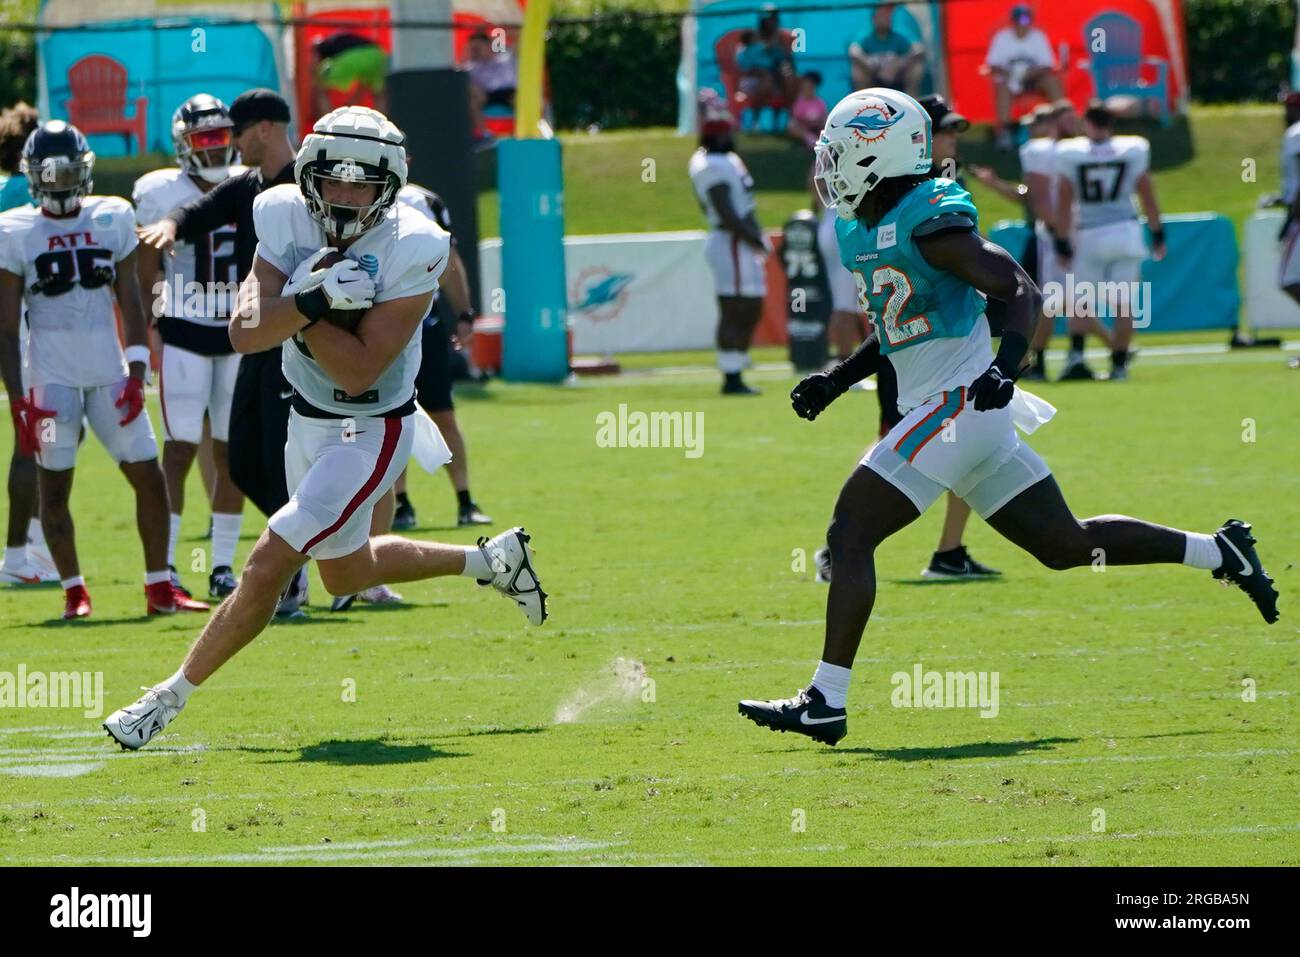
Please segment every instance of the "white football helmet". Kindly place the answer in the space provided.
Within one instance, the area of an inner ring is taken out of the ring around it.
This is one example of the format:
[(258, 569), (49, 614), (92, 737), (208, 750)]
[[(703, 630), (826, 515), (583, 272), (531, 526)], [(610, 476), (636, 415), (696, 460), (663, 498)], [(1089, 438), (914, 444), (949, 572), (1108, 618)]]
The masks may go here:
[[(336, 240), (351, 239), (376, 226), (395, 202), (398, 193), (408, 182), (403, 132), (381, 113), (367, 107), (343, 106), (318, 119), (298, 152), (295, 167), (295, 178), (306, 201), (308, 210), (329, 236)], [(325, 202), (321, 190), (322, 183), (328, 180), (376, 185), (377, 191), (373, 202), (358, 206)]]
[(835, 208), (842, 219), (849, 220), (854, 217), (860, 200), (883, 179), (927, 173), (932, 166), (932, 135), (930, 117), (916, 100), (902, 92), (885, 88), (869, 88), (849, 94), (832, 109), (815, 148), (815, 183), (819, 197), (827, 208)]

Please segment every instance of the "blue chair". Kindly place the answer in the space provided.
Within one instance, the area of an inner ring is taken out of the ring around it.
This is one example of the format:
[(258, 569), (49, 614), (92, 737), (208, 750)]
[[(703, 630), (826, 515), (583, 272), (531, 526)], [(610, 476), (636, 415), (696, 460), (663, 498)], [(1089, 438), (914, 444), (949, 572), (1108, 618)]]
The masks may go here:
[[(1168, 63), (1160, 57), (1142, 55), (1142, 27), (1137, 21), (1122, 13), (1110, 11), (1099, 14), (1084, 25), (1084, 48), (1089, 54), (1089, 59), (1080, 61), (1080, 66), (1091, 68), (1097, 97), (1103, 100), (1113, 96), (1127, 96), (1142, 100), (1155, 100), (1161, 125), (1168, 126), (1170, 122), (1168, 98)], [(1143, 75), (1146, 66), (1154, 67), (1155, 81), (1144, 80)], [(1094, 52), (1093, 47), (1097, 38), (1104, 40), (1104, 51)]]

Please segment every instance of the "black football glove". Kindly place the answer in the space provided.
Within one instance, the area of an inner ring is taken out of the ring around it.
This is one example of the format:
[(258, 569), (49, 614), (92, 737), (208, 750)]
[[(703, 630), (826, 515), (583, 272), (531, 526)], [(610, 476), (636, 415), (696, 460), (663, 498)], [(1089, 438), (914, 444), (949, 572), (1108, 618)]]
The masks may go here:
[(968, 387), (967, 397), (977, 412), (1004, 408), (1009, 404), (1013, 396), (1015, 379), (1007, 375), (996, 361), (987, 370)]
[(827, 371), (812, 374), (803, 379), (791, 392), (792, 407), (798, 416), (812, 421), (837, 398), (858, 382), (875, 373), (883, 362), (878, 341), (873, 335), (850, 355)]
[(790, 394), (793, 409), (798, 416), (812, 421), (845, 391), (839, 388), (830, 374), (826, 372), (818, 372), (810, 375), (797, 384)]
[(990, 367), (967, 388), (967, 398), (977, 412), (1005, 408), (1012, 400), (1015, 382), (1019, 375), (1021, 363), (1028, 348), (1028, 343), (1024, 336), (1014, 331), (1007, 331), (1003, 335), (998, 353)]

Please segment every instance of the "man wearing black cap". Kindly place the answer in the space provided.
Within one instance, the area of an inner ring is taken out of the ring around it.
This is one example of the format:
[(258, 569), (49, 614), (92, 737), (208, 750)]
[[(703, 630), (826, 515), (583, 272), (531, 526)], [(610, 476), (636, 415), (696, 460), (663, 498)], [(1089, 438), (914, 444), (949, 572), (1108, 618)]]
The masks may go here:
[[(289, 139), (290, 110), (287, 102), (273, 90), (258, 87), (241, 93), (229, 107), (234, 143), (248, 171), (224, 181), (205, 195), (180, 207), (139, 233), (141, 241), (168, 252), (176, 240), (191, 241), (222, 225), (235, 223), (235, 252), (239, 276), (246, 276), (251, 269), (258, 241), (253, 222), (253, 199), (266, 188), (293, 183), (296, 152)], [(231, 409), (229, 452), (230, 475), (242, 492), (269, 517), (289, 501), (284, 470), (284, 452), (292, 391), (281, 371), (280, 348), (242, 357)], [(290, 586), (278, 614), (296, 615), (306, 590), (306, 575), (301, 570)]]

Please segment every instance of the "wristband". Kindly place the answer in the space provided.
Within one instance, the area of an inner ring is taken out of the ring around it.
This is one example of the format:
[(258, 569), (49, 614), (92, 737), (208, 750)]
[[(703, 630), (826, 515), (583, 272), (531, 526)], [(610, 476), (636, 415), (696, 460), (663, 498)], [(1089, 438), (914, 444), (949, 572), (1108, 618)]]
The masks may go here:
[(476, 314), (472, 308), (462, 313), (458, 316), (458, 322), (463, 323), (473, 324), (476, 318)]
[(835, 365), (827, 374), (840, 395), (852, 386), (878, 371), (882, 364), (879, 340), (872, 338), (847, 358)]
[(324, 317), (331, 307), (322, 287), (318, 286), (313, 289), (295, 294), (294, 298), (295, 306), (301, 315), (308, 319), (306, 329)]
[(1014, 330), (1008, 330), (1003, 333), (998, 351), (993, 364), (1008, 378), (1014, 381), (1019, 375), (1022, 362), (1028, 351), (1029, 343), (1025, 336)]
[(1060, 257), (1068, 259), (1072, 258), (1073, 254), (1072, 245), (1068, 237), (1057, 237), (1053, 236), (1053, 243), (1056, 254)]
[(1152, 240), (1155, 245), (1163, 245), (1165, 242), (1165, 232), (1162, 227), (1161, 229), (1156, 229), (1151, 231)]
[(127, 363), (139, 362), (143, 363), (147, 372), (151, 359), (151, 355), (149, 347), (144, 345), (133, 345), (125, 348), (124, 352)]

